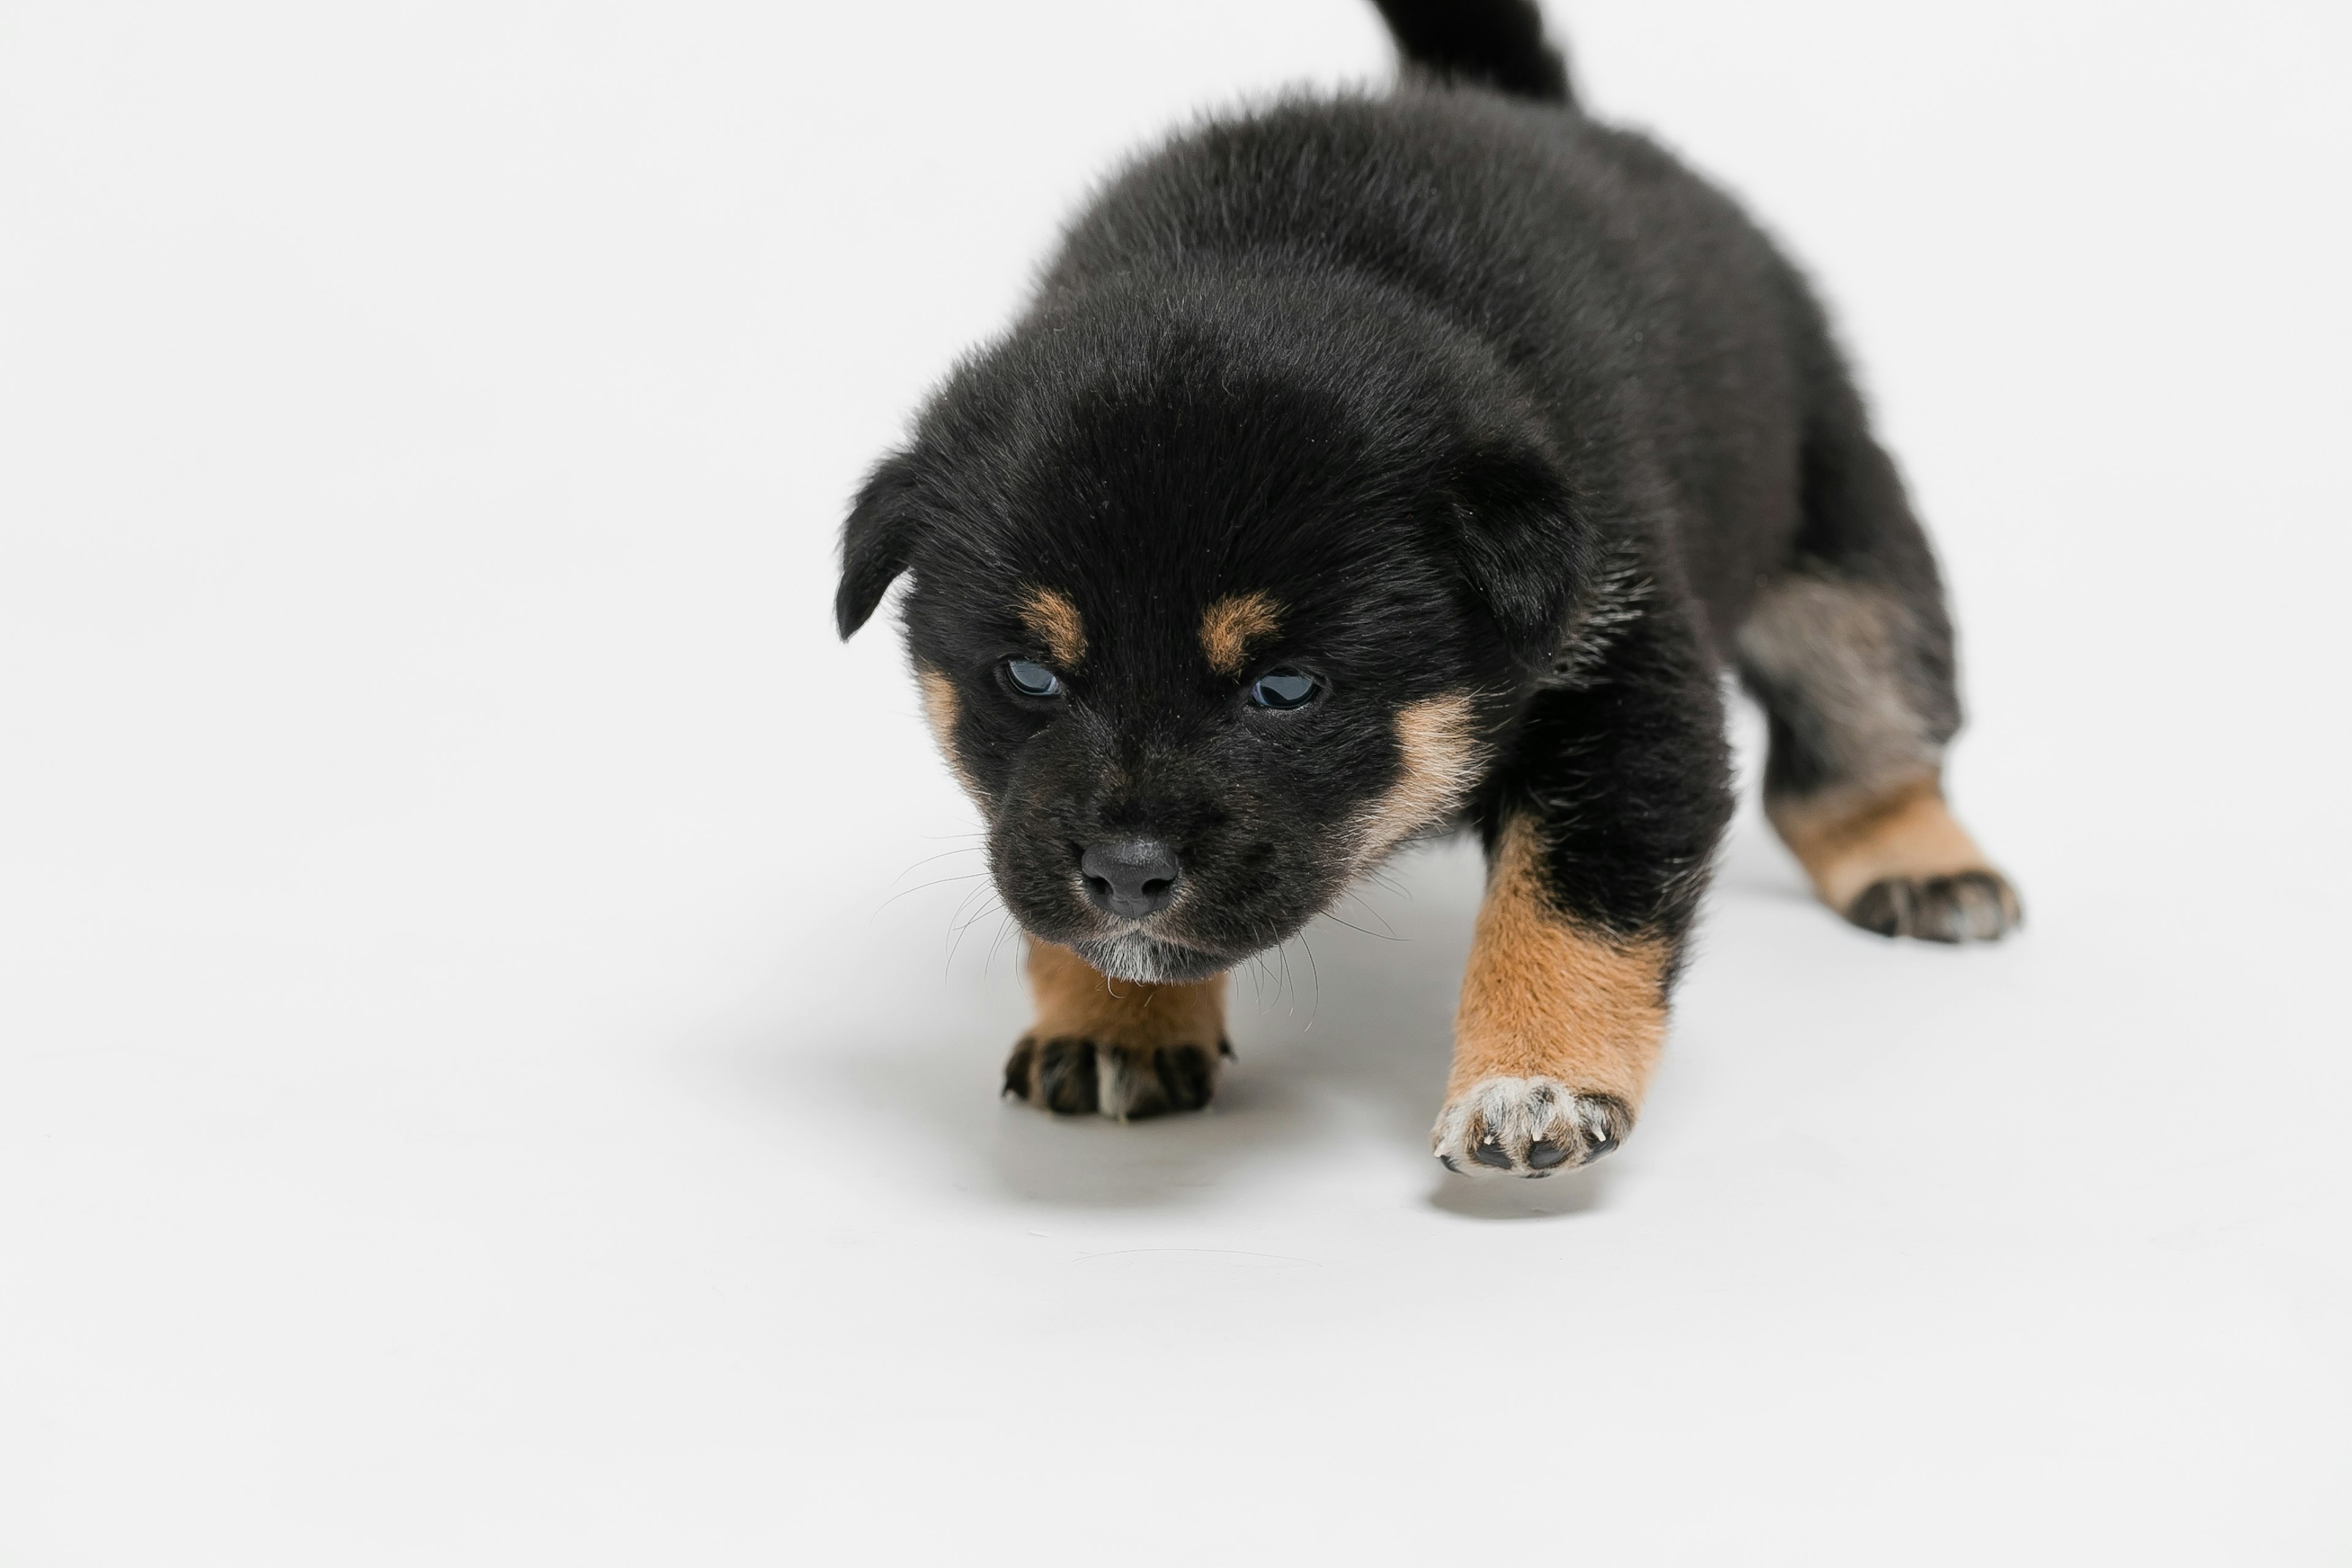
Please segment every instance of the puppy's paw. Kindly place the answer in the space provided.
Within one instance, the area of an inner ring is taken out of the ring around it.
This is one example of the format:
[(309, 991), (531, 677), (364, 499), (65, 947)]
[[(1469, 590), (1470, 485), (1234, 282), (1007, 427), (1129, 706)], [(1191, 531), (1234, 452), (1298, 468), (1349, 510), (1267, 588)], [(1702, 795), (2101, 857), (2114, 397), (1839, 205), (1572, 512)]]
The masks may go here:
[(1433, 1131), (1433, 1150), (1448, 1169), (1463, 1174), (1541, 1177), (1589, 1163), (1616, 1148), (1631, 1131), (1633, 1113), (1623, 1101), (1612, 1096), (1580, 1093), (1553, 1079), (1496, 1076), (1481, 1079), (1447, 1101)]
[(1856, 896), (1844, 912), (1852, 923), (1882, 935), (1954, 943), (1973, 940), (1993, 941), (2021, 925), (2021, 907), (2016, 892), (2000, 874), (1988, 868), (1941, 875), (1888, 878), (1874, 882)]
[(1128, 1047), (1083, 1038), (1025, 1037), (1021, 1039), (1006, 1062), (1003, 1093), (1064, 1115), (1099, 1114), (1124, 1121), (1203, 1108), (1213, 1096), (1221, 1057), (1231, 1057), (1231, 1047), (1221, 1040), (1214, 1049), (1194, 1045)]

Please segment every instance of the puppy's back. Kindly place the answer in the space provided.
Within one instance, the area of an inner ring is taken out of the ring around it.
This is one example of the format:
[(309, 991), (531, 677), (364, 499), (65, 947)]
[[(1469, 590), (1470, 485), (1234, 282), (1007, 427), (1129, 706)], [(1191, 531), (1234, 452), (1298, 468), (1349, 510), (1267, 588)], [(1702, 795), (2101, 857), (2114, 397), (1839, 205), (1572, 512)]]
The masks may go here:
[(1298, 100), (1216, 121), (1175, 139), (1115, 180), (1076, 221), (1041, 287), (1040, 306), (1117, 276), (1244, 270), (1374, 280), (1480, 338), (1547, 416), (1564, 447), (1618, 447), (1643, 488), (1666, 491), (1692, 582), (1718, 628), (1737, 624), (1758, 573), (1784, 555), (1794, 532), (1800, 386), (1822, 329), (1800, 279), (1732, 201), (1647, 139), (1599, 124), (1567, 104), (1410, 82), (1392, 94)]

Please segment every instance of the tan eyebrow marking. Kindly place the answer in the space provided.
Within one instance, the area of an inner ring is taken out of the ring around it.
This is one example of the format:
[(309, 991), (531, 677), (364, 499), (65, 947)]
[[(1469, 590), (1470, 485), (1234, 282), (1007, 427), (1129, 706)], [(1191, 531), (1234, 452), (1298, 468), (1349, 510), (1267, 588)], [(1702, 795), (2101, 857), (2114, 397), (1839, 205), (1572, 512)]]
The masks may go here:
[(1067, 595), (1051, 588), (1038, 588), (1032, 590), (1019, 610), (1023, 625), (1041, 644), (1042, 650), (1057, 665), (1066, 668), (1076, 666), (1084, 658), (1087, 643), (1083, 621), (1076, 607)]
[(1223, 675), (1236, 675), (1242, 672), (1250, 642), (1275, 632), (1279, 626), (1279, 606), (1265, 594), (1254, 593), (1227, 595), (1213, 603), (1204, 614), (1199, 630), (1200, 639), (1211, 668)]

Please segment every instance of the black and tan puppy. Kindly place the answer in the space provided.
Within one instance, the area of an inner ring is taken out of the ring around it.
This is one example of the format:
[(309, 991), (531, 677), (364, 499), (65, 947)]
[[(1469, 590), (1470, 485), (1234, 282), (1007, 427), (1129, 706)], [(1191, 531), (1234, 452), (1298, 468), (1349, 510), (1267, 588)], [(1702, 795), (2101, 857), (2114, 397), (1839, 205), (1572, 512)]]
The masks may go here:
[(845, 528), (838, 627), (854, 633), (904, 572), (906, 636), (938, 742), (986, 818), (993, 879), (1027, 933), (1039, 1017), (1007, 1065), (1006, 1090), (1055, 1110), (1132, 1117), (1205, 1104), (1221, 1067), (1223, 971), (1291, 935), (1408, 839), (1475, 826), (1491, 866), (1462, 994), (1436, 1153), (1455, 1171), (1540, 1174), (1592, 1160), (1628, 1136), (1659, 1051), (1682, 951), (1731, 805), (1718, 670), (1733, 664), (1770, 716), (1768, 812), (1831, 908), (1874, 931), (1942, 941), (1998, 937), (2019, 921), (2017, 899), (1946, 808), (1939, 763), (1958, 721), (1951, 633), (1934, 559), (1805, 282), (1734, 204), (1649, 142), (1585, 118), (1525, 0), (1385, 0), (1409, 79), (1393, 95), (1291, 102), (1189, 132), (1126, 172), (1078, 217), (1024, 318), (954, 374), (864, 487)]

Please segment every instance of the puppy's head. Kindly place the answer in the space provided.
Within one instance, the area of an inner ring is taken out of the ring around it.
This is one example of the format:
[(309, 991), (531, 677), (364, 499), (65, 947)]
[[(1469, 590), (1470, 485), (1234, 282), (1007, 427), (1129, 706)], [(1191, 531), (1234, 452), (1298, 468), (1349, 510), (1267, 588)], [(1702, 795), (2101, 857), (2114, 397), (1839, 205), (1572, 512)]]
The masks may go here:
[(1006, 342), (961, 368), (929, 406), (909, 446), (877, 467), (847, 521), (837, 616), (845, 637), (865, 622), (902, 571), (907, 636), (929, 717), (949, 763), (987, 817), (991, 868), (1006, 905), (1027, 929), (1118, 978), (1161, 983), (1202, 979), (1283, 941), (1399, 841), (1453, 819), (1486, 770), (1492, 731), (1558, 638), (1589, 545), (1552, 453), (1494, 364), (1392, 300), (1228, 280), (1211, 287), (1129, 282), (1045, 305)]

